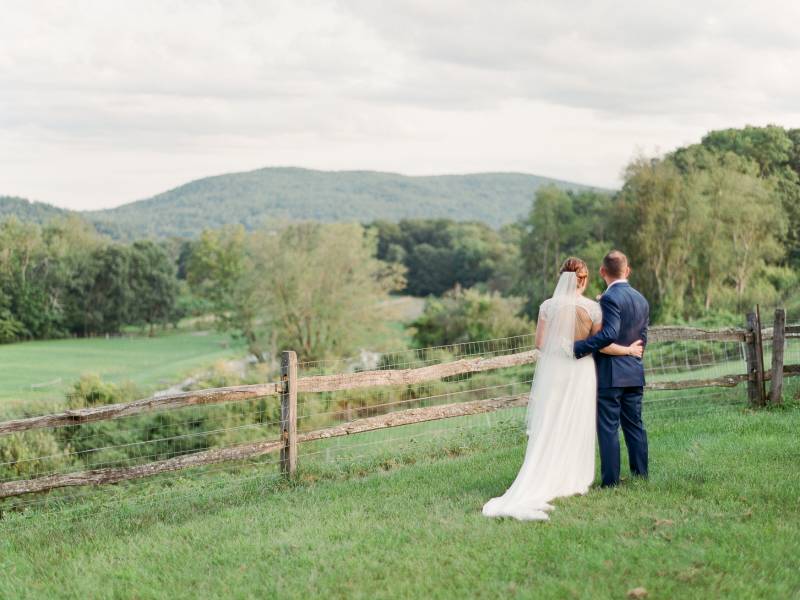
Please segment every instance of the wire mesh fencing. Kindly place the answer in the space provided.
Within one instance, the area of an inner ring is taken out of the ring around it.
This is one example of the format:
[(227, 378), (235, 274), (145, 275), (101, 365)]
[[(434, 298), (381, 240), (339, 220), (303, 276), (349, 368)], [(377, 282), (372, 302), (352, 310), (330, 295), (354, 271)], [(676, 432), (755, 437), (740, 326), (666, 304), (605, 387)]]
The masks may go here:
[[(356, 419), (380, 415), (400, 410), (515, 395), (525, 392), (530, 387), (533, 372), (529, 365), (476, 373), (462, 373), (440, 379), (403, 386), (383, 386), (318, 393), (300, 394), (298, 400), (298, 431), (306, 431)], [(369, 362), (347, 360), (304, 362), (298, 363), (298, 374), (300, 378), (346, 372), (403, 370), (414, 369), (460, 360), (495, 357), (523, 353), (534, 349), (534, 340), (532, 334), (500, 339), (378, 354), (369, 357)]]
[[(189, 456), (199, 457), (215, 450), (240, 447), (244, 444), (280, 437), (280, 407), (274, 396), (245, 401), (189, 407), (170, 411), (145, 413), (115, 419), (51, 428), (41, 428), (0, 436), (0, 486), (32, 481), (52, 481), (64, 477), (69, 484), (70, 475), (77, 473), (100, 474), (110, 472), (124, 473), (155, 463), (163, 463)], [(60, 504), (68, 497), (79, 496), (83, 493), (73, 486), (63, 486), (69, 488), (44, 494), (32, 494), (0, 500), (0, 510), (12, 510), (43, 504)], [(248, 463), (260, 462), (275, 465), (279, 460), (273, 456), (265, 456), (257, 461), (251, 458)], [(205, 466), (202, 471), (235, 468), (234, 460), (222, 466)]]
[[(478, 443), (509, 443), (509, 436), (524, 436), (522, 424), (535, 371), (534, 335), (521, 336), (383, 353), (362, 352), (359, 356), (322, 361), (307, 361), (298, 363), (298, 380), (375, 373), (408, 373), (444, 365), (464, 365), (445, 374), (405, 384), (346, 387), (330, 391), (300, 392), (297, 397), (297, 434), (310, 440), (299, 445), (299, 474), (320, 469), (320, 464), (346, 469), (369, 461), (387, 465), (424, 455), (455, 454)], [(230, 475), (262, 482), (280, 477), (282, 435), (281, 398), (275, 394), (231, 402), (204, 403), (161, 412), (148, 412), (101, 421), (35, 429), (0, 436), (0, 497), (11, 484), (47, 480), (68, 481), (67, 485), (46, 493), (22, 494), (0, 498), (0, 510), (17, 512), (43, 506), (78, 507), (81, 500), (98, 496), (82, 484), (101, 483), (104, 477), (135, 472), (148, 480), (125, 483), (126, 477), (110, 480), (123, 482), (116, 490), (136, 489), (139, 498), (164, 498), (175, 481), (231, 481)], [(745, 342), (729, 335), (719, 340), (673, 335), (651, 341), (644, 356), (647, 382), (673, 385), (672, 389), (646, 391), (643, 410), (646, 422), (656, 423), (700, 414), (708, 415), (748, 405), (744, 387), (721, 387), (707, 381), (746, 373)], [(316, 437), (310, 434), (372, 419), (376, 423), (354, 434)], [(790, 337), (786, 342), (786, 363), (800, 363), (800, 339)], [(66, 407), (79, 411), (97, 399), (69, 396)], [(452, 419), (440, 408), (469, 406), (478, 408)], [(400, 427), (391, 419), (411, 413), (415, 416)], [(491, 360), (512, 366), (486, 368)], [(118, 499), (120, 491), (106, 495)]]

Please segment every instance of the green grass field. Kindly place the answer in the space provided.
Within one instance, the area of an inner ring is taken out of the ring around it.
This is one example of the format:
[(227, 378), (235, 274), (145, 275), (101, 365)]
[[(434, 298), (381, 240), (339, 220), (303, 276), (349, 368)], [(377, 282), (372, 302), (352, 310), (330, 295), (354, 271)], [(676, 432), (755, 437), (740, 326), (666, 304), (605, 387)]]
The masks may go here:
[[(122, 485), (68, 490), (28, 498), (31, 507), (21, 513), (0, 502), (0, 598), (265, 598), (467, 598), (624, 598), (633, 588), (644, 587), (650, 598), (800, 598), (800, 405), (795, 401), (780, 409), (753, 411), (744, 408), (744, 385), (736, 388), (648, 393), (645, 411), (650, 431), (652, 475), (650, 482), (628, 481), (618, 490), (593, 490), (585, 497), (559, 500), (550, 523), (485, 520), (480, 514), (482, 504), (508, 487), (521, 463), (525, 440), (520, 409), (360, 434), (301, 446), (299, 478), (290, 483), (277, 476), (276, 457), (180, 472)], [(40, 342), (0, 346), (0, 417), (49, 410), (63, 403), (65, 390), (83, 373), (97, 373), (110, 382), (132, 381), (143, 393), (168, 386), (221, 360), (242, 357), (246, 351), (221, 334), (180, 331), (161, 336)], [(521, 367), (438, 384), (424, 394), (465, 389), (459, 401), (501, 392), (492, 387), (530, 379), (529, 369)], [(377, 338), (364, 341), (374, 348), (401, 347), (409, 335), (403, 325), (421, 305), (402, 298), (385, 303), (392, 323)], [(742, 371), (736, 358), (678, 373), (653, 373), (653, 380), (707, 377)], [(672, 366), (689, 354), (681, 345), (662, 362)], [(301, 410), (331, 410), (302, 397)], [(798, 362), (798, 343), (787, 349), (787, 362)], [(787, 400), (797, 396), (798, 380), (788, 381)]]
[(118, 383), (129, 380), (146, 392), (169, 386), (195, 371), (221, 360), (244, 356), (244, 348), (230, 344), (230, 337), (216, 332), (189, 331), (162, 334), (152, 338), (144, 336), (40, 341), (0, 345), (0, 363), (3, 375), (0, 379), (0, 417), (19, 415), (23, 410), (39, 412), (48, 410), (64, 401), (64, 392), (84, 373), (99, 374), (105, 380)]
[(750, 411), (739, 406), (699, 405), (693, 410), (650, 415), (651, 480), (626, 482), (617, 490), (592, 490), (587, 496), (559, 500), (549, 523), (529, 523), (482, 518), (481, 504), (510, 485), (525, 450), (519, 412), (454, 422), (447, 428), (434, 423), (391, 431), (395, 444), (356, 447), (379, 436), (338, 441), (330, 454), (305, 452), (298, 481), (290, 484), (274, 476), (274, 466), (244, 466), (204, 475), (173, 475), (158, 482), (106, 488), (69, 509), (6, 515), (0, 523), (0, 597), (5, 598), (310, 598), (625, 598), (629, 590), (643, 586), (651, 598), (800, 598), (800, 450), (800, 406), (795, 403), (776, 410)]
[[(179, 330), (163, 332), (152, 338), (143, 335), (140, 328), (126, 328), (128, 335), (122, 337), (37, 341), (0, 345), (0, 419), (17, 417), (25, 412), (41, 413), (56, 409), (63, 403), (65, 393), (82, 374), (98, 374), (106, 381), (117, 383), (131, 382), (144, 394), (172, 385), (218, 361), (242, 357), (247, 353), (244, 344), (232, 342), (229, 335), (212, 331), (193, 330), (199, 326), (213, 327), (213, 323), (206, 319), (187, 319)], [(410, 342), (410, 333), (405, 324), (420, 315), (425, 300), (408, 296), (390, 296), (378, 306), (385, 318), (385, 327), (377, 332), (372, 332), (361, 341), (364, 348), (374, 350), (405, 348)]]

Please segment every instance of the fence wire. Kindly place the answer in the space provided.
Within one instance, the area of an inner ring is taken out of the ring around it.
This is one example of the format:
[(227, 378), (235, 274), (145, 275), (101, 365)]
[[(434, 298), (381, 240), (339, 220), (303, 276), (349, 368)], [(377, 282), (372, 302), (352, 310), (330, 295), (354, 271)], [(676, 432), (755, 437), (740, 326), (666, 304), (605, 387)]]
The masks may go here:
[[(215, 449), (232, 448), (244, 443), (278, 439), (280, 432), (280, 398), (273, 396), (231, 403), (202, 405), (105, 421), (0, 436), (0, 484), (94, 469), (131, 467)], [(298, 432), (302, 433), (360, 419), (409, 409), (518, 396), (527, 399), (536, 368), (530, 364), (483, 372), (463, 374), (424, 383), (402, 386), (388, 386), (317, 393), (301, 393), (298, 397)], [(477, 436), (522, 435), (523, 406), (463, 417), (451, 418), (299, 444), (299, 469), (328, 465), (343, 467), (366, 460), (394, 461), (410, 453), (456, 453)], [(103, 498), (118, 499), (121, 493), (137, 490), (142, 499), (154, 499), (169, 494), (175, 479), (213, 481), (213, 476), (256, 467), (253, 478), (262, 481), (278, 476), (278, 453), (254, 459), (205, 466), (122, 484), (107, 493), (91, 488), (70, 488), (0, 500), (0, 512), (34, 513), (40, 509), (71, 507), (79, 511), (81, 504)], [(298, 363), (298, 377), (375, 370), (413, 369), (463, 359), (515, 354), (535, 349), (533, 334), (492, 340), (383, 353), (362, 353), (356, 357)], [(677, 381), (712, 378), (746, 372), (742, 343), (682, 340), (650, 343), (644, 359), (648, 381)], [(644, 420), (655, 422), (700, 414), (709, 415), (746, 405), (744, 384), (732, 389), (711, 388), (647, 392), (644, 403)], [(800, 339), (786, 340), (786, 363), (800, 363)]]

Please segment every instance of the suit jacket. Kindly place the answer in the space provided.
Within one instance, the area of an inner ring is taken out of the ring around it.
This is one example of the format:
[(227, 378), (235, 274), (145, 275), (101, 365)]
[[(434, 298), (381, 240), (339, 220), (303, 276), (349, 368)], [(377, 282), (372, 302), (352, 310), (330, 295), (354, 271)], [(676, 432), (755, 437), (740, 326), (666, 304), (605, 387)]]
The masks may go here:
[(586, 339), (575, 342), (574, 351), (578, 359), (593, 352), (595, 359), (599, 388), (644, 386), (645, 382), (643, 364), (641, 359), (631, 356), (615, 356), (603, 354), (598, 351), (613, 343), (627, 346), (640, 339), (646, 344), (649, 321), (649, 304), (643, 296), (626, 282), (621, 282), (613, 285), (601, 296), (600, 303), (603, 321), (602, 328), (597, 334)]

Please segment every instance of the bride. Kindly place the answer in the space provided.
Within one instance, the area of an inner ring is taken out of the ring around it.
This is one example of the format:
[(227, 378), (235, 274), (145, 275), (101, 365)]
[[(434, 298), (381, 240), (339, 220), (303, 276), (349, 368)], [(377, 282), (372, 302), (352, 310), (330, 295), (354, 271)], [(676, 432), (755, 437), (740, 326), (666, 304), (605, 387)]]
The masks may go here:
[[(536, 333), (536, 346), (541, 352), (535, 374), (529, 401), (527, 420), (528, 443), (523, 464), (513, 484), (502, 496), (490, 500), (483, 506), (483, 515), (491, 517), (511, 517), (522, 520), (548, 520), (547, 512), (553, 508), (549, 502), (554, 498), (586, 493), (594, 478), (596, 397), (597, 393), (595, 368), (592, 355), (576, 360), (573, 354), (573, 342), (597, 333), (601, 327), (602, 316), (599, 304), (583, 296), (588, 282), (588, 268), (583, 260), (572, 257), (565, 261), (553, 296), (540, 305)], [(611, 345), (601, 350), (605, 354), (642, 356), (642, 343), (638, 341), (630, 346)]]

